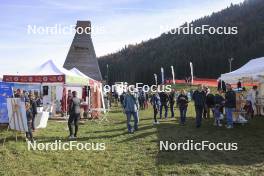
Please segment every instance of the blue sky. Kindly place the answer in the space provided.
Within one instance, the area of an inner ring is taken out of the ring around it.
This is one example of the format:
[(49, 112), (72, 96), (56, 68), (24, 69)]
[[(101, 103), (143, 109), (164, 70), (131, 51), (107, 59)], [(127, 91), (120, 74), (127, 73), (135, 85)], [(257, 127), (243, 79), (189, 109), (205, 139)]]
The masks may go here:
[(150, 38), (158, 37), (161, 33), (160, 26), (165, 26), (170, 28), (177, 27), (187, 21), (188, 22), (228, 7), (231, 3), (235, 4), (244, 1), (242, 0), (148, 0), (73, 0), (0, 0), (0, 58), (1, 62), (0, 69), (0, 74), (14, 73), (29, 69), (42, 63), (47, 60), (52, 59), (62, 66), (74, 35), (75, 34), (59, 35), (28, 34), (28, 25), (32, 25), (47, 27), (59, 24), (66, 26), (75, 25), (77, 20), (90, 20), (95, 29), (103, 28), (103, 32), (92, 33), (92, 37), (97, 56), (100, 56), (117, 51), (128, 44), (134, 44)]

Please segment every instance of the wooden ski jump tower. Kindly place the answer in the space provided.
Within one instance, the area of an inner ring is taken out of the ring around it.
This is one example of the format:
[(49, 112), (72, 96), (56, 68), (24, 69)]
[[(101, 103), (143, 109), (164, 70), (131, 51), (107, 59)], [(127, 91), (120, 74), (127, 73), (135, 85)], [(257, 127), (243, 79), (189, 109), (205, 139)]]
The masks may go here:
[(102, 79), (102, 78), (95, 52), (91, 37), (91, 22), (89, 21), (77, 21), (76, 30), (76, 32), (64, 64), (63, 67), (69, 70), (70, 69), (74, 68), (74, 67), (78, 69), (89, 77), (99, 81), (103, 80)]

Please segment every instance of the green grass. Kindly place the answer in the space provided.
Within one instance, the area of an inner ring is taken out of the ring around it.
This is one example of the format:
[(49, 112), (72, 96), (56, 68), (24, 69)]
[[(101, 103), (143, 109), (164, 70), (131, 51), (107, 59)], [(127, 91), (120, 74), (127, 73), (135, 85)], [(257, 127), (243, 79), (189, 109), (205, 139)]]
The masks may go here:
[[(28, 151), (26, 144), (21, 134), (16, 143), (12, 132), (7, 132), (3, 129), (0, 131), (1, 143), (3, 142), (3, 138), (7, 136), (7, 141), (4, 147), (0, 146), (0, 175), (83, 175), (166, 175), (264, 175), (264, 118), (256, 118), (251, 120), (249, 124), (242, 126), (237, 125), (234, 129), (230, 130), (214, 127), (212, 119), (204, 120), (201, 129), (195, 129), (193, 107), (189, 105), (188, 118), (186, 126), (179, 126), (178, 120), (172, 119), (167, 120), (162, 120), (160, 125), (153, 127), (152, 122), (152, 109), (140, 112), (140, 120), (139, 131), (133, 134), (128, 134), (127, 131), (124, 116), (118, 108), (114, 108), (109, 117), (110, 122), (105, 122), (101, 124), (94, 122), (88, 121), (80, 127), (79, 137), (78, 141), (83, 142), (104, 142), (106, 145), (106, 151)], [(159, 151), (159, 141), (164, 140), (179, 142), (183, 142), (188, 139), (192, 139), (198, 142), (204, 140), (208, 140), (212, 142), (238, 142), (238, 151), (171, 151), (167, 152), (163, 151)], [(67, 141), (67, 124), (63, 122), (49, 121), (47, 128), (40, 130), (34, 134), (37, 142), (53, 142), (57, 140)], [(176, 114), (178, 116), (178, 109)]]

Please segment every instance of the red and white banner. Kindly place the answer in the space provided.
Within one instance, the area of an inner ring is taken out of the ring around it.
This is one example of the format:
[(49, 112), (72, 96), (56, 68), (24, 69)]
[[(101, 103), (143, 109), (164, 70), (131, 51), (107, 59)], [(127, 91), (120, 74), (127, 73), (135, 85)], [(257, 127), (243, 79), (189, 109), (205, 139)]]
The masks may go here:
[(35, 83), (51, 83), (60, 82), (65, 83), (65, 75), (53, 75), (37, 76), (22, 76), (8, 75), (4, 75), (3, 77), (3, 81), (6, 82), (18, 82)]

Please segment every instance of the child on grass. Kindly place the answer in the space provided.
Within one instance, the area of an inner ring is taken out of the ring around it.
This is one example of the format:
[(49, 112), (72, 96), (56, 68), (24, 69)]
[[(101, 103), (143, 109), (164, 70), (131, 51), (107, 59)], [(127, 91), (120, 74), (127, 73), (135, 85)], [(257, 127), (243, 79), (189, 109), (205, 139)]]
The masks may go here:
[(222, 125), (220, 121), (221, 113), (220, 111), (221, 105), (218, 104), (217, 103), (213, 109), (214, 116), (215, 120), (214, 125), (218, 127), (221, 127)]

